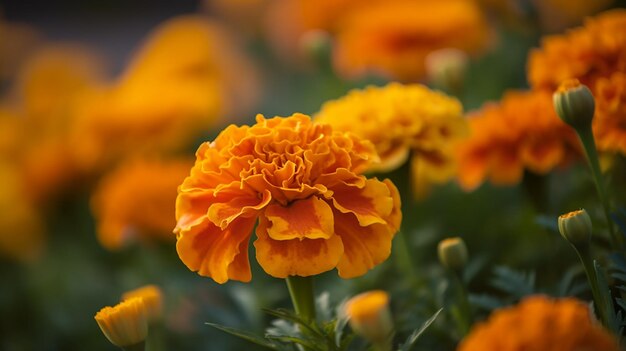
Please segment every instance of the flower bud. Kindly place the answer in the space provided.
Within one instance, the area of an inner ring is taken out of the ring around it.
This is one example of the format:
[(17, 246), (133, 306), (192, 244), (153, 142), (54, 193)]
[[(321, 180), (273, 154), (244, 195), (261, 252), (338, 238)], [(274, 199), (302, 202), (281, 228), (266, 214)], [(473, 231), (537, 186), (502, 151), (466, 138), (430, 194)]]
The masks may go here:
[(360, 335), (374, 344), (380, 344), (388, 342), (393, 330), (393, 324), (389, 307), (389, 297), (386, 292), (379, 290), (374, 290), (357, 295), (350, 299), (346, 304), (345, 309), (350, 325), (354, 332)]
[(161, 290), (157, 286), (153, 285), (147, 285), (137, 289), (129, 291), (123, 294), (121, 300), (123, 301), (138, 297), (142, 298), (145, 306), (148, 313), (148, 319), (150, 323), (158, 322), (162, 317), (163, 304), (163, 300)]
[(558, 116), (566, 123), (577, 130), (584, 128), (590, 128), (595, 109), (595, 100), (591, 92), (588, 87), (582, 84), (577, 79), (571, 79), (563, 82), (558, 89), (553, 95), (553, 104)]
[(450, 269), (455, 270), (459, 270), (464, 267), (468, 260), (468, 251), (466, 246), (462, 238), (458, 237), (454, 237), (452, 238), (448, 238), (441, 241), (438, 246), (438, 254), (441, 264)]
[(144, 343), (148, 333), (148, 314), (142, 298), (133, 298), (124, 301), (113, 307), (105, 307), (96, 314), (95, 319), (103, 333), (111, 343), (119, 347), (124, 348), (132, 347)]
[(560, 234), (569, 242), (576, 247), (579, 247), (588, 245), (590, 241), (592, 233), (592, 224), (589, 214), (583, 209), (574, 211), (559, 216), (558, 221), (558, 226)]
[(463, 88), (468, 62), (468, 55), (464, 52), (458, 49), (450, 48), (433, 51), (425, 58), (425, 65), (426, 73), (430, 82), (437, 87), (450, 92), (458, 92)]

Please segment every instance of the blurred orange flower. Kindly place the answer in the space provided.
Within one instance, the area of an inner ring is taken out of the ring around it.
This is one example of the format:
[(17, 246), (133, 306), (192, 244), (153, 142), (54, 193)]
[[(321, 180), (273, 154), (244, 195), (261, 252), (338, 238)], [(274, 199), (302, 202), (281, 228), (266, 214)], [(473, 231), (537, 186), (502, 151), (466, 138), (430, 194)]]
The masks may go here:
[(122, 165), (102, 179), (92, 195), (92, 208), (97, 224), (97, 235), (102, 246), (110, 250), (119, 249), (135, 241), (148, 241), (156, 239), (167, 240), (174, 240), (171, 230), (176, 223), (174, 205), (178, 186), (187, 174), (193, 162), (185, 160), (165, 161), (141, 160), (134, 160)]
[(543, 41), (541, 48), (533, 50), (529, 57), (528, 76), (533, 88), (553, 91), (565, 80), (575, 78), (590, 88), (596, 99), (596, 114), (593, 124), (597, 145), (600, 150), (626, 153), (626, 102), (626, 92), (624, 85), (626, 78), (626, 10), (616, 9), (601, 14), (586, 21), (584, 26), (570, 31), (564, 35), (547, 36)]
[(514, 185), (522, 179), (524, 168), (539, 174), (544, 174), (559, 166), (563, 166), (580, 155), (580, 147), (575, 132), (558, 118), (552, 106), (551, 94), (543, 91), (529, 91), (527, 92), (508, 92), (498, 104), (488, 104), (469, 117), (470, 136), (459, 145), (457, 156), (459, 164), (458, 179), (461, 186), (467, 190), (475, 189), (487, 178), (495, 185)]
[(251, 64), (236, 47), (231, 36), (216, 24), (201, 16), (191, 15), (172, 18), (160, 25), (149, 37), (115, 85), (103, 88), (84, 102), (82, 112), (85, 117), (76, 128), (74, 136), (77, 144), (82, 145), (78, 150), (80, 159), (88, 169), (105, 165), (129, 153), (180, 150), (189, 146), (201, 135), (209, 132), (219, 119), (230, 113), (248, 109), (254, 101), (258, 92), (256, 73)]
[(266, 119), (259, 114), (253, 126), (229, 126), (212, 142), (202, 144), (196, 154), (196, 164), (180, 187), (176, 205), (177, 253), (188, 268), (221, 284), (229, 279), (249, 281), (251, 277), (248, 255), (248, 241), (257, 220), (256, 258), (266, 272), (275, 277), (315, 275), (336, 268), (343, 279), (360, 276), (389, 257), (392, 239), (401, 222), (400, 198), (396, 188), (389, 180), (368, 179), (362, 174), (377, 157), (373, 145), (351, 134), (334, 131), (329, 125), (312, 123), (309, 116), (295, 114), (289, 117)]
[(433, 91), (422, 85), (403, 85), (396, 82), (383, 87), (370, 86), (362, 90), (353, 90), (340, 99), (325, 103), (315, 117), (316, 122), (327, 123), (337, 130), (348, 131), (372, 142), (382, 161), (371, 166), (369, 171), (389, 172), (403, 165), (412, 153), (411, 163), (416, 195), (425, 195), (433, 184), (441, 184), (451, 179), (456, 171), (454, 156), (454, 145), (466, 134), (467, 125), (463, 115), (462, 107), (459, 101), (442, 93)]
[(445, 1), (406, 1), (378, 2), (352, 11), (342, 20), (338, 31), (334, 54), (334, 63), (339, 73), (347, 77), (355, 77), (372, 73), (403, 81), (416, 81), (425, 77), (425, 59), (428, 54), (436, 50), (446, 48), (456, 48), (474, 54), (485, 50), (490, 38), (487, 22), (479, 8), (474, 2), (465, 0), (447, 0)]
[(457, 350), (462, 351), (497, 351), (542, 350), (565, 351), (588, 350), (619, 351), (620, 349), (614, 337), (597, 323), (590, 314), (589, 306), (583, 302), (572, 298), (554, 299), (543, 296), (532, 296), (525, 299), (516, 306), (501, 309), (494, 312), (486, 322), (477, 324), (470, 333), (460, 344)]

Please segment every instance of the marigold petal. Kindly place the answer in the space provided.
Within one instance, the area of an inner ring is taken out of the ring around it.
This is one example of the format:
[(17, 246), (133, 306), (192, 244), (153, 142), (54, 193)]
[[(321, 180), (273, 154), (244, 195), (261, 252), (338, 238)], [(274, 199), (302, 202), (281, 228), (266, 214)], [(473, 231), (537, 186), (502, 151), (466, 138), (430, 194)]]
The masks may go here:
[(342, 213), (351, 213), (355, 215), (361, 226), (367, 226), (374, 223), (385, 223), (384, 217), (388, 215), (392, 211), (393, 205), (393, 200), (390, 195), (390, 191), (387, 185), (377, 179), (367, 179), (363, 187), (359, 188), (352, 186), (338, 186), (331, 189), (333, 192), (332, 197), (334, 207)]
[(237, 218), (227, 228), (223, 230), (208, 221), (188, 231), (179, 232), (177, 244), (177, 252), (184, 264), (192, 271), (198, 271), (199, 275), (210, 277), (219, 283), (224, 283), (230, 279), (248, 282), (251, 278), (247, 246), (256, 218)]
[(247, 217), (252, 217), (261, 209), (269, 204), (271, 200), (271, 194), (269, 190), (265, 190), (257, 196), (241, 196), (235, 197), (226, 202), (212, 204), (208, 210), (208, 219), (214, 224), (222, 229), (224, 229), (234, 220), (240, 216)]
[(287, 206), (283, 206), (279, 204), (273, 204), (267, 207), (265, 212), (265, 216), (271, 223), (267, 231), (268, 235), (274, 240), (311, 239), (327, 239), (334, 235), (334, 224), (333, 213), (329, 205), (323, 200), (318, 197), (314, 196), (307, 199), (299, 200), (294, 202)]
[(285, 278), (289, 276), (307, 276), (316, 275), (333, 269), (337, 264), (344, 250), (342, 239), (336, 235), (332, 235), (327, 239), (315, 239), (273, 240), (268, 234), (269, 219), (261, 216), (256, 232), (258, 238), (254, 243), (256, 250), (256, 257), (260, 265), (270, 275), (279, 278)]
[(336, 215), (335, 232), (340, 236), (344, 246), (344, 252), (337, 266), (339, 276), (343, 278), (352, 278), (360, 276), (366, 273), (367, 271), (388, 258), (391, 251), (391, 243), (395, 230), (385, 224), (380, 224), (376, 223), (365, 227), (361, 226), (353, 214), (342, 214), (337, 211)]

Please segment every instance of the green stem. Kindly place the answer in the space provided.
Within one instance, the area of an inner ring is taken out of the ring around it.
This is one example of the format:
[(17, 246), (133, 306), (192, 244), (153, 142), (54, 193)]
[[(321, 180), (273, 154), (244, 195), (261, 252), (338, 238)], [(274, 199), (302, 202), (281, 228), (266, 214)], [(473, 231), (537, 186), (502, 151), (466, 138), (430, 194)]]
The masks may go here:
[(452, 282), (456, 291), (457, 303), (455, 318), (456, 318), (462, 337), (468, 334), (471, 327), (472, 321), (472, 314), (467, 291), (466, 287), (462, 280), (461, 271), (453, 271), (452, 274), (453, 277)]
[(313, 277), (288, 276), (286, 280), (289, 292), (296, 314), (307, 322), (311, 322), (315, 320), (316, 316), (313, 288)]
[(574, 247), (584, 267), (592, 292), (595, 307), (603, 325), (611, 330), (612, 323), (609, 318), (607, 301), (605, 301), (602, 294), (598, 283), (598, 279), (592, 259), (588, 247), (580, 248), (581, 249)]
[(407, 240), (405, 231), (400, 230), (396, 236), (397, 241), (393, 246), (395, 253), (396, 261), (398, 264), (400, 269), (404, 272), (406, 279), (411, 283), (412, 287), (417, 290), (422, 284), (420, 280), (417, 272), (413, 263), (412, 256), (409, 250), (410, 248), (409, 241)]
[(596, 190), (601, 201), (606, 218), (609, 230), (613, 243), (621, 251), (624, 246), (623, 238), (614, 228), (610, 215), (610, 207), (600, 167), (593, 134), (591, 126), (577, 130), (578, 135), (584, 149), (587, 160), (591, 169)]

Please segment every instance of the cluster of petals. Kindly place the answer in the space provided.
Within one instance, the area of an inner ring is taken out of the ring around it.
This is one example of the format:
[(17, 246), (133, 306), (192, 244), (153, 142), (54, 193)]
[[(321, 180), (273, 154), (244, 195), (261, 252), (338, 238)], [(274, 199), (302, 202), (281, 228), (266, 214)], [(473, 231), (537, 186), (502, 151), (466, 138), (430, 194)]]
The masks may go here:
[(257, 261), (266, 272), (274, 277), (311, 276), (336, 268), (342, 278), (358, 277), (388, 258), (392, 239), (399, 227), (401, 219), (400, 198), (397, 189), (389, 180), (368, 179), (361, 174), (378, 158), (372, 144), (351, 134), (335, 131), (328, 125), (313, 123), (307, 115), (295, 114), (291, 116), (267, 119), (259, 114), (253, 126), (228, 126), (214, 141), (203, 143), (196, 152), (196, 162), (189, 175), (180, 186), (176, 206), (177, 249), (180, 259), (191, 269), (222, 284), (228, 280), (250, 281), (251, 275), (248, 254), (249, 242), (257, 220), (255, 247)]
[(512, 91), (505, 94), (500, 103), (489, 103), (468, 118), (470, 129), (470, 136), (460, 144), (457, 150), (458, 166), (458, 180), (462, 188), (469, 190), (475, 189), (487, 179), (495, 185), (513, 185), (521, 181), (525, 169), (537, 174), (544, 174), (560, 166), (564, 166), (573, 160), (580, 157), (580, 148), (575, 132), (558, 118), (552, 106), (552, 98), (550, 93), (543, 91)]
[(462, 0), (448, 0), (442, 1), (424, 0), (283, 0), (277, 2), (270, 8), (268, 21), (271, 38), (282, 51), (293, 53), (297, 51), (297, 44), (307, 32), (320, 30), (328, 33), (335, 39), (333, 47), (333, 63), (338, 73), (349, 78), (373, 74), (404, 81), (416, 81), (425, 77), (424, 60), (429, 53), (444, 48), (456, 48), (472, 54), (481, 53), (487, 48), (491, 40), (489, 25), (479, 6), (475, 2)]
[(353, 90), (340, 99), (326, 102), (315, 116), (316, 121), (332, 125), (334, 129), (348, 131), (372, 142), (381, 158), (381, 162), (372, 166), (369, 171), (389, 172), (399, 167), (410, 157), (416, 194), (425, 194), (432, 184), (444, 183), (453, 177), (456, 171), (454, 156), (454, 145), (466, 135), (467, 125), (460, 102), (456, 99), (418, 84), (404, 85), (395, 82), (383, 87), (370, 86), (362, 90)]
[(589, 306), (584, 302), (571, 298), (553, 299), (543, 296), (530, 296), (515, 306), (501, 309), (494, 312), (487, 321), (476, 325), (470, 333), (460, 344), (457, 350), (462, 351), (506, 351), (539, 350), (568, 351), (587, 350), (620, 351), (616, 339), (598, 323), (590, 314)]
[(141, 159), (126, 162), (102, 178), (94, 191), (91, 200), (91, 206), (97, 226), (97, 233), (98, 239), (102, 246), (110, 250), (117, 250), (135, 242), (147, 242), (155, 239), (172, 240), (171, 229), (175, 224), (173, 204), (177, 195), (176, 188), (188, 174), (190, 166), (194, 163), (187, 159), (164, 161)]
[(587, 19), (584, 26), (572, 30), (563, 35), (555, 35), (544, 38), (540, 48), (534, 50), (529, 56), (528, 77), (533, 88), (555, 91), (560, 83), (568, 79), (577, 79), (590, 88), (596, 99), (596, 114), (593, 124), (597, 145), (600, 150), (626, 154), (626, 73), (626, 9), (615, 9)]

